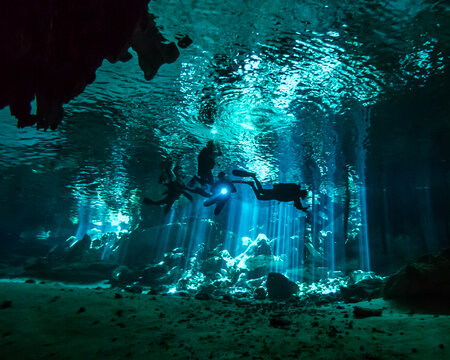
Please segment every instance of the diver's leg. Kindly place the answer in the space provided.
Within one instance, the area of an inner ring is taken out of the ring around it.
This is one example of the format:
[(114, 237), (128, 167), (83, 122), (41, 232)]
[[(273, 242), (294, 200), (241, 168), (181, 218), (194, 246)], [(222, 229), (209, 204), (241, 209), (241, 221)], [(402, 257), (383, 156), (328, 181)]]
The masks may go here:
[(248, 182), (248, 183), (252, 188), (257, 199), (260, 200), (265, 200), (262, 195), (262, 192), (257, 189), (254, 184), (253, 182)]
[(206, 175), (206, 183), (210, 185), (211, 187), (214, 183), (214, 179), (211, 169)]
[(234, 176), (243, 177), (251, 177), (255, 176), (255, 173), (253, 173), (243, 170), (236, 169), (232, 171), (232, 173)]
[(256, 177), (257, 176), (252, 176), (252, 178), (253, 178), (257, 188), (260, 193), (263, 193), (264, 190), (263, 189), (260, 182), (259, 181)]
[(163, 200), (155, 201), (151, 200), (150, 198), (144, 197), (143, 202), (144, 204), (151, 205), (158, 205), (165, 204), (167, 198), (161, 199)]
[(234, 180), (233, 183), (241, 183), (246, 184), (251, 186), (253, 191), (254, 191), (255, 195), (258, 200), (267, 200), (264, 195), (264, 189), (262, 188), (260, 183), (255, 178), (255, 182), (260, 185), (258, 186), (260, 187), (256, 188), (254, 183), (250, 181), (248, 181)]
[(196, 193), (204, 197), (210, 198), (211, 196), (212, 195), (206, 192), (206, 191), (201, 188), (194, 188), (196, 189), (191, 189), (188, 191), (195, 193)]
[(214, 211), (214, 215), (219, 215), (221, 211), (225, 205), (226, 204), (226, 200), (224, 201), (222, 201), (218, 202)]
[(213, 197), (205, 201), (203, 205), (206, 207), (210, 206), (217, 202), (219, 200), (215, 197)]
[(182, 193), (188, 200), (192, 202), (193, 201), (193, 197), (188, 193), (186, 191), (182, 191)]
[(299, 198), (296, 198), (294, 201), (294, 206), (299, 210), (303, 210), (301, 211), (308, 212), (306, 211), (309, 207), (310, 206), (305, 207), (304, 208)]
[(170, 211), (172, 206), (174, 203), (176, 199), (174, 198), (170, 199), (167, 199), (166, 206), (164, 208), (164, 214), (166, 214)]

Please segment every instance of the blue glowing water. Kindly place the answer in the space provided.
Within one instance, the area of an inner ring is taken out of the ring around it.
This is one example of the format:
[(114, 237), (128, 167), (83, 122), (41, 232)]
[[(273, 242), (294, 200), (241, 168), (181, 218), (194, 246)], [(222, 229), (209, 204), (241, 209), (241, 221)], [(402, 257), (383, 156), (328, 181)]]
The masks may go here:
[[(440, 248), (448, 231), (448, 205), (440, 204), (439, 197), (448, 199), (448, 101), (449, 9), (445, 2), (403, 1), (376, 2), (333, 1), (319, 2), (292, 1), (248, 2), (203, 0), (150, 2), (150, 9), (165, 36), (172, 41), (179, 33), (188, 34), (194, 41), (174, 64), (164, 65), (152, 81), (146, 82), (135, 58), (128, 63), (104, 64), (97, 72), (97, 80), (65, 107), (66, 116), (62, 126), (53, 132), (17, 129), (4, 108), (0, 113), (4, 132), (0, 133), (1, 230), (11, 238), (26, 238), (25, 233), (48, 235), (42, 241), (57, 242), (72, 234), (80, 239), (86, 232), (94, 238), (110, 232), (130, 231), (140, 224), (155, 230), (149, 238), (158, 248), (158, 258), (173, 247), (185, 248), (188, 260), (201, 244), (219, 242), (235, 257), (245, 250), (242, 240), (264, 234), (272, 241), (274, 256), (282, 260), (272, 263), (272, 270), (288, 272), (300, 280), (307, 265), (315, 271), (331, 272), (348, 269), (371, 270), (371, 253), (407, 259), (403, 244), (414, 243), (415, 252)], [(222, 152), (214, 173), (240, 168), (256, 173), (265, 188), (281, 182), (302, 184), (308, 191), (306, 214), (287, 203), (257, 200), (248, 185), (240, 184), (219, 217), (213, 215), (214, 208), (203, 207), (203, 199), (195, 195), (192, 203), (181, 197), (166, 216), (159, 207), (142, 207), (142, 198), (160, 199), (165, 188), (157, 182), (168, 163), (179, 164), (179, 175), (186, 183), (196, 171), (196, 155), (211, 138), (221, 144)], [(415, 202), (409, 199), (417, 199), (418, 212), (413, 212)]]

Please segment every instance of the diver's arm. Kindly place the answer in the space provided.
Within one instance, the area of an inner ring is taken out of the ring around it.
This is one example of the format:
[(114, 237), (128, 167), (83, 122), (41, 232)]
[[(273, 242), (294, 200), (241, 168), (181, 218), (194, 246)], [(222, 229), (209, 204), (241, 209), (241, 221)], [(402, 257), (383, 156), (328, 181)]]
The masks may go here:
[(192, 202), (193, 201), (193, 197), (188, 192), (183, 190), (181, 193), (190, 201)]
[(216, 156), (222, 156), (223, 155), (219, 146), (220, 145), (216, 145), (217, 151), (216, 152)]
[(206, 191), (201, 188), (197, 187), (198, 188), (190, 189), (188, 188), (185, 190), (189, 190), (187, 191), (198, 194), (204, 197), (208, 198), (212, 197), (212, 194), (207, 193)]
[(230, 181), (229, 183), (232, 194), (233, 193), (237, 192), (237, 190), (233, 183), (233, 181)]

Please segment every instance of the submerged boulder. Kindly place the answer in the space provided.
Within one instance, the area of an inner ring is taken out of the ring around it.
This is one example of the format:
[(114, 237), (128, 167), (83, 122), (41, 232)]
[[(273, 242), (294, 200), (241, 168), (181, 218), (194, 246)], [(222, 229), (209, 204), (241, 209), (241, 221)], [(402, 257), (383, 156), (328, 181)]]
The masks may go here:
[(243, 253), (236, 257), (238, 267), (242, 269), (248, 270), (248, 278), (258, 278), (267, 274), (268, 274), (270, 267), (277, 263), (283, 262), (282, 258), (274, 255), (271, 241), (263, 234), (259, 234), (255, 240), (251, 240), (250, 238), (243, 238), (244, 243), (248, 244), (247, 248)]
[(266, 295), (266, 290), (262, 287), (257, 287), (254, 292), (253, 297), (258, 300), (263, 300), (265, 299), (267, 294)]
[(385, 284), (385, 280), (378, 278), (368, 278), (347, 286), (339, 287), (343, 298), (346, 303), (354, 303), (359, 302), (364, 300), (368, 300), (381, 297), (383, 296), (383, 291)]
[(395, 274), (388, 279), (384, 290), (384, 299), (405, 299), (409, 300), (429, 298), (438, 299), (450, 299), (450, 249), (447, 249), (437, 255), (426, 255), (407, 265), (401, 269)]
[[(85, 234), (82, 239), (75, 239), (69, 243), (65, 251), (65, 260), (69, 262), (78, 261), (82, 261), (85, 256), (86, 256), (91, 244), (91, 239), (89, 235)], [(65, 241), (68, 243), (71, 238)]]
[(283, 275), (279, 273), (271, 272), (268, 276), (266, 284), (267, 291), (268, 293), (268, 297), (272, 299), (287, 299), (289, 298), (298, 291), (298, 287), (296, 283), (292, 282)]
[(114, 269), (112, 272), (111, 280), (113, 284), (124, 285), (130, 284), (136, 281), (137, 281), (138, 277), (139, 277), (139, 273), (135, 271), (128, 268), (127, 266), (121, 265)]

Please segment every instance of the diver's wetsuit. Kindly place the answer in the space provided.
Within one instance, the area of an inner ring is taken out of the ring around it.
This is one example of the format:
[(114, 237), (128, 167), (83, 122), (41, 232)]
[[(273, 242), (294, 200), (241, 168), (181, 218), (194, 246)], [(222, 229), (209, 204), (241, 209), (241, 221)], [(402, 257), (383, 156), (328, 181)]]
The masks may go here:
[(167, 214), (170, 210), (174, 202), (183, 194), (188, 200), (193, 201), (192, 196), (185, 190), (188, 190), (183, 183), (176, 180), (174, 181), (170, 181), (164, 185), (168, 188), (162, 195), (167, 195), (165, 198), (158, 201), (154, 201), (148, 198), (144, 198), (144, 203), (151, 205), (158, 205), (167, 204), (164, 208), (164, 213)]
[(212, 171), (215, 165), (215, 161), (213, 155), (213, 151), (212, 151), (206, 147), (202, 149), (198, 156), (198, 175), (200, 184), (203, 185), (207, 184), (212, 185), (214, 181)]
[(207, 184), (212, 186), (214, 182), (214, 178), (212, 172), (215, 165), (215, 158), (222, 155), (220, 149), (214, 145), (214, 144), (211, 140), (200, 152), (198, 156), (198, 180), (201, 185), (205, 185)]

